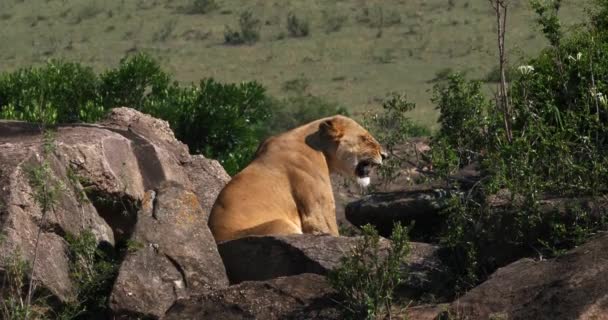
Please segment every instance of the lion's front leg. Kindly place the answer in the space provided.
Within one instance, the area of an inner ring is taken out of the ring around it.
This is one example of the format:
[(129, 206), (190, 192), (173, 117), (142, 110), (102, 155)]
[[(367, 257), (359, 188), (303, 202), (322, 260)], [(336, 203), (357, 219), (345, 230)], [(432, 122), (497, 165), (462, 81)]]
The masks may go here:
[(335, 236), (339, 236), (338, 226), (337, 225), (334, 198), (330, 188), (329, 192), (330, 196), (327, 196), (327, 193), (323, 194), (311, 195), (307, 197), (301, 197), (298, 206), (301, 222), (303, 232), (310, 234), (329, 234)]

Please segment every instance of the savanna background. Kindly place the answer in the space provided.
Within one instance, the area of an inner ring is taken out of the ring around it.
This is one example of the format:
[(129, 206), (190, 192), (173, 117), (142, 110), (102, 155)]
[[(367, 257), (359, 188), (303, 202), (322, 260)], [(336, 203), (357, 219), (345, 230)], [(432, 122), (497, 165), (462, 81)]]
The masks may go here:
[[(373, 203), (374, 195), (389, 191), (405, 191), (397, 197), (423, 194), (435, 217), (429, 229), (406, 212), (395, 215), (388, 229), (381, 227), (373, 214), (366, 218), (373, 226), (343, 226), (342, 234), (364, 234), (361, 243), (328, 277), (348, 315), (355, 319), (390, 318), (391, 302), (404, 309), (417, 304), (453, 301), (486, 281), (498, 269), (525, 257), (541, 261), (563, 256), (608, 228), (608, 0), (548, 0), (276, 1), (185, 0), (181, 1), (41, 1), (6, 0), (0, 3), (0, 118), (36, 122), (44, 133), (45, 156), (52, 157), (52, 130), (58, 124), (100, 121), (113, 107), (126, 106), (168, 121), (177, 138), (187, 144), (191, 153), (217, 159), (232, 176), (248, 163), (262, 138), (327, 115), (347, 114), (362, 122), (387, 148), (391, 157), (378, 172), (376, 185), (355, 195)], [(401, 266), (409, 251), (408, 240), (428, 242), (439, 248), (446, 273), (442, 282), (450, 292), (428, 293), (411, 301), (397, 290), (406, 277)], [(106, 301), (120, 262), (98, 258), (94, 239), (86, 233), (69, 241), (75, 258), (82, 251), (95, 258), (84, 265), (95, 273), (80, 288), (84, 296), (94, 290), (95, 301), (84, 299), (86, 306), (63, 306), (68, 318), (79, 318), (95, 309), (109, 312)], [(52, 208), (58, 188), (48, 186), (50, 167), (47, 162), (31, 170), (30, 185), (37, 189), (43, 213)], [(23, 290), (28, 274), (26, 261), (6, 262), (15, 267), (10, 295), (28, 318), (32, 289)], [(379, 235), (394, 238), (387, 258), (380, 255)], [(337, 181), (336, 188), (352, 189), (348, 182)], [(497, 28), (503, 18), (507, 20), (504, 34)], [(503, 55), (499, 49), (499, 37), (505, 44)], [(4, 315), (13, 305), (3, 303)]]
[[(204, 78), (213, 78), (222, 82), (258, 81), (275, 97), (286, 97), (295, 92), (311, 94), (341, 106), (355, 116), (368, 109), (378, 109), (387, 92), (397, 91), (405, 93), (418, 107), (410, 114), (418, 124), (437, 130), (437, 113), (430, 99), (433, 82), (452, 71), (465, 71), (470, 78), (484, 80), (492, 91), (495, 86), (487, 80), (496, 80), (497, 57), (495, 17), (490, 3), (485, 0), (450, 1), (446, 0), (378, 1), (219, 1), (189, 0), (171, 1), (149, 0), (123, 1), (49, 1), (35, 2), (6, 0), (0, 4), (0, 41), (3, 45), (0, 55), (0, 71), (12, 71), (24, 67), (43, 65), (48, 59), (64, 59), (92, 67), (97, 72), (116, 67), (121, 59), (138, 52), (145, 52), (158, 61), (163, 70), (182, 84), (195, 83)], [(548, 44), (535, 23), (535, 15), (528, 2), (518, 0), (510, 2), (509, 11), (507, 50), (510, 64), (517, 65), (526, 57), (532, 57)], [(225, 44), (226, 25), (237, 30), (242, 12), (249, 12), (258, 25), (259, 38), (253, 43), (235, 46)], [(563, 1), (559, 16), (565, 29), (584, 21), (586, 4), (579, 1)], [(288, 17), (292, 13), (309, 27), (306, 35), (293, 36), (288, 29)]]

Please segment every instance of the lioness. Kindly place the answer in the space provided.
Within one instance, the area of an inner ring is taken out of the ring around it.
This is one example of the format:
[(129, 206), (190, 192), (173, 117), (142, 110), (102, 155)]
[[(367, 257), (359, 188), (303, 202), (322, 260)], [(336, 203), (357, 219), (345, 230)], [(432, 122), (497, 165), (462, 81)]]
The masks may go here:
[(335, 172), (348, 176), (355, 176), (361, 185), (366, 186), (370, 183), (369, 175), (372, 167), (380, 165), (386, 156), (378, 142), (360, 125), (348, 117), (337, 115), (312, 122), (268, 139), (261, 144), (256, 153), (254, 160), (228, 183), (220, 193), (212, 209), (209, 220), (210, 228), (217, 242), (252, 235), (322, 233), (338, 236), (334, 198), (330, 181), (330, 173)]

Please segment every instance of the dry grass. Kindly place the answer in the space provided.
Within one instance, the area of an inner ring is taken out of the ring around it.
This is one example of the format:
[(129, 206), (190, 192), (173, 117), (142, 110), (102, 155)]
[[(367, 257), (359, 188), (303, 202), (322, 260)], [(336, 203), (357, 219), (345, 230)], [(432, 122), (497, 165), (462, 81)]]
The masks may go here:
[[(6, 44), (0, 52), (0, 72), (40, 63), (50, 58), (64, 58), (92, 65), (98, 70), (115, 65), (126, 54), (143, 50), (160, 59), (163, 66), (183, 82), (197, 81), (204, 77), (213, 77), (222, 81), (238, 82), (246, 80), (258, 80), (277, 96), (287, 94), (281, 90), (285, 82), (301, 76), (310, 79), (309, 91), (340, 103), (355, 113), (379, 106), (378, 100), (391, 90), (405, 92), (419, 105), (413, 117), (424, 125), (433, 126), (437, 114), (429, 100), (430, 82), (438, 71), (447, 68), (469, 72), (471, 76), (481, 78), (497, 64), (493, 13), (487, 0), (467, 0), (450, 2), (443, 0), (389, 0), (383, 1), (347, 0), (337, 1), (305, 0), (296, 1), (264, 0), (217, 0), (218, 8), (205, 14), (189, 13), (193, 0), (142, 0), (105, 2), (96, 0), (32, 1), (7, 0), (0, 2), (0, 43)], [(532, 56), (545, 44), (533, 22), (533, 15), (525, 0), (512, 0), (507, 45), (511, 63), (516, 63), (522, 55)], [(229, 46), (224, 44), (225, 25), (236, 25), (240, 12), (248, 8), (262, 21), (261, 38), (255, 45)], [(310, 21), (310, 36), (301, 38), (287, 38), (287, 16), (290, 11)], [(562, 15), (564, 24), (571, 24), (583, 15), (581, 1), (565, 0)], [(328, 16), (341, 14), (340, 28), (328, 24)]]

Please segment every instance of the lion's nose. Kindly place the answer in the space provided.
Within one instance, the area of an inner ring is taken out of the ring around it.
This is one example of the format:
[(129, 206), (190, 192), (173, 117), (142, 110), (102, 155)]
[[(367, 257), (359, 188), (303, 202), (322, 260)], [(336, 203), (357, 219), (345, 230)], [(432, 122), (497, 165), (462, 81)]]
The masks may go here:
[(385, 151), (381, 151), (380, 153), (382, 160), (384, 160), (388, 157), (388, 153)]

